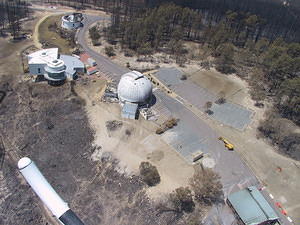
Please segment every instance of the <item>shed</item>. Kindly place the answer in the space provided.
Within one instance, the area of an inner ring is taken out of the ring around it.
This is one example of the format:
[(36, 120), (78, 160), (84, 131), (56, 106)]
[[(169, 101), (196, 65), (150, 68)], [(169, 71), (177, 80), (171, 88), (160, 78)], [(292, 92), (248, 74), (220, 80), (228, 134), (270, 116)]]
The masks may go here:
[(136, 119), (138, 107), (138, 104), (126, 102), (123, 106), (121, 114), (122, 118), (132, 119)]
[(94, 73), (98, 72), (98, 71), (97, 67), (91, 67), (87, 69), (87, 74), (90, 75), (94, 74)]
[(270, 205), (261, 193), (254, 185), (243, 190), (233, 193), (228, 196), (228, 202), (241, 220), (246, 225), (252, 225), (267, 224), (265, 223), (272, 224), (276, 224), (279, 218), (272, 207)]
[(97, 64), (95, 60), (89, 57), (87, 60), (88, 64), (93, 67), (94, 66), (98, 65)]

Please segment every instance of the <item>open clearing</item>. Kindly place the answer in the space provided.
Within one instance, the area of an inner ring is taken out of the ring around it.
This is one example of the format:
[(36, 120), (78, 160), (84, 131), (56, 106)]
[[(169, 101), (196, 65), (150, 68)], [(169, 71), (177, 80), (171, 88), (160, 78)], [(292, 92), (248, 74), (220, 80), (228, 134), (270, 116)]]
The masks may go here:
[(47, 28), (50, 26), (56, 23), (58, 27), (60, 27), (61, 19), (61, 15), (55, 15), (47, 17), (45, 20), (43, 20), (39, 26), (38, 35), (39, 41), (42, 43), (46, 43), (49, 45), (46, 47), (58, 47), (61, 54), (71, 54), (71, 49), (68, 41), (67, 40), (62, 38), (57, 32), (51, 31)]

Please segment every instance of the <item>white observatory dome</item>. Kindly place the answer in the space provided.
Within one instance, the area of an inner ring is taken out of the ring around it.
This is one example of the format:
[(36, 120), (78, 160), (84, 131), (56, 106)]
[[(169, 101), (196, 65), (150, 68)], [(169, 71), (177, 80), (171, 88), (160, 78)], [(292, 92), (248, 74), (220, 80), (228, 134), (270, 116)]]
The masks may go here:
[(118, 94), (119, 100), (123, 103), (127, 102), (136, 103), (145, 103), (151, 98), (152, 94), (152, 85), (150, 81), (142, 74), (139, 72), (135, 71), (131, 71), (123, 75), (118, 85)]

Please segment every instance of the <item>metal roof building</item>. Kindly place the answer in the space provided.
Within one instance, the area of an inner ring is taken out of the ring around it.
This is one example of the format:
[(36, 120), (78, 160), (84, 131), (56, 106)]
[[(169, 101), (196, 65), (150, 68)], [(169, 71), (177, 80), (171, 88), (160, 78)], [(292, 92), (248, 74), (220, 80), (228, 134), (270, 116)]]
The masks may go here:
[(152, 96), (152, 85), (150, 81), (142, 74), (139, 72), (135, 71), (131, 71), (123, 75), (118, 85), (118, 96), (121, 103), (124, 104), (127, 102), (134, 103), (141, 105), (145, 104), (149, 101)]
[(122, 110), (121, 114), (122, 118), (132, 119), (136, 119), (137, 116), (138, 104), (130, 103), (125, 103), (122, 109)]
[(260, 192), (254, 185), (243, 190), (234, 193), (229, 195), (228, 200), (229, 203), (243, 223), (246, 225), (273, 224), (277, 224), (279, 218), (273, 209), (264, 197)]
[(73, 79), (75, 74), (78, 72), (84, 72), (85, 67), (83, 63), (77, 57), (65, 55), (58, 55), (58, 48), (51, 48), (49, 49), (43, 49), (35, 52), (28, 55), (28, 61), (29, 71), (31, 75), (38, 75), (45, 76), (43, 77), (49, 81), (57, 82), (64, 81), (67, 77)]

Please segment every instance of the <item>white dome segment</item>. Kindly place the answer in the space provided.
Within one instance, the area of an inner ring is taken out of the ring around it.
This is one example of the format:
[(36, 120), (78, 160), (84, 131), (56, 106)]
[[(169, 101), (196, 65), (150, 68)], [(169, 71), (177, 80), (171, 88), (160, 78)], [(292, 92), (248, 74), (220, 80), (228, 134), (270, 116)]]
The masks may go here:
[(142, 74), (139, 72), (135, 71), (131, 71), (123, 75), (118, 85), (118, 96), (120, 101), (124, 103), (124, 102), (139, 103), (145, 103), (151, 98), (152, 94), (152, 85), (150, 81)]

